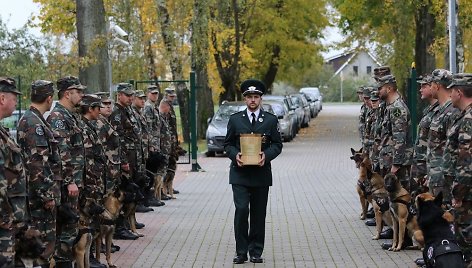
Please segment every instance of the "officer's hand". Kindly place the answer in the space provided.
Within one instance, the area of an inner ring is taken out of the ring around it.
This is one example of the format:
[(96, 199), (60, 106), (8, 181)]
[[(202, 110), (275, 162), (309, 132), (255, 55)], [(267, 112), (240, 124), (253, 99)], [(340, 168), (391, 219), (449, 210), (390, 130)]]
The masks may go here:
[(453, 198), (452, 201), (452, 206), (455, 208), (460, 208), (462, 205), (462, 200), (460, 200)]
[(50, 200), (46, 202), (44, 206), (46, 208), (44, 209), (48, 209), (52, 210), (55, 206), (55, 202), (54, 200)]
[(265, 156), (264, 152), (260, 152), (261, 159), (258, 164), (260, 167), (264, 166), (265, 162)]
[(68, 185), (67, 184), (67, 188), (69, 196), (74, 197), (79, 195), (79, 190), (76, 184), (74, 183), (72, 183)]
[(241, 167), (243, 166), (243, 163), (241, 159), (241, 153), (238, 153), (236, 156), (236, 161), (238, 166)]
[(121, 166), (124, 171), (129, 171), (130, 170), (129, 165), (129, 163), (125, 164), (122, 164)]

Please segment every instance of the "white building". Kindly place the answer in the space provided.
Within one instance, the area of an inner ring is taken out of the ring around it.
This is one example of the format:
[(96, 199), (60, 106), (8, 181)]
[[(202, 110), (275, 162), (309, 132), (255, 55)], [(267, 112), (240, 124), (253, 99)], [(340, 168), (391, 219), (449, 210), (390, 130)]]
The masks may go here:
[(354, 78), (352, 79), (371, 77), (373, 76), (373, 69), (381, 65), (370, 52), (363, 50), (357, 51), (353, 50), (343, 54), (332, 57), (326, 60), (325, 64), (333, 68), (334, 73), (333, 77), (340, 76), (344, 79), (349, 78)]

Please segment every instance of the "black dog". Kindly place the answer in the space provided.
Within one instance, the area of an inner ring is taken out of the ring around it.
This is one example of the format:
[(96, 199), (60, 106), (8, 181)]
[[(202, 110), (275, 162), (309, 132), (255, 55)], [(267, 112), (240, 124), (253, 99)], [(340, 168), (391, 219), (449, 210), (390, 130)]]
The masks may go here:
[(455, 240), (453, 221), (454, 219), (453, 215), (449, 212), (443, 210), (442, 206), (442, 192), (440, 192), (435, 199), (430, 193), (419, 194), (416, 198), (417, 214), (418, 223), (423, 233), (425, 243), (423, 251), (423, 257), (427, 267), (465, 267), (462, 253)]
[(35, 260), (39, 258), (46, 248), (41, 239), (41, 233), (37, 230), (26, 225), (18, 230), (15, 236), (16, 243), (15, 244), (15, 249), (16, 253), (15, 260), (17, 266), (22, 267), (34, 267)]

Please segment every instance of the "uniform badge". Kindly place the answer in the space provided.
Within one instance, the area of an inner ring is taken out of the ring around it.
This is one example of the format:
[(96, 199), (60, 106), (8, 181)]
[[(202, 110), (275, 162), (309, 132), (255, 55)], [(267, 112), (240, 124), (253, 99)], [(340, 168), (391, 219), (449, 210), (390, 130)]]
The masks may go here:
[(41, 136), (44, 135), (44, 131), (42, 127), (41, 126), (37, 126), (39, 127), (36, 127), (35, 131), (37, 135)]
[(263, 122), (263, 118), (259, 118), (258, 121), (262, 123)]
[(463, 126), (463, 128), (464, 132), (468, 132), (466, 133), (470, 132), (471, 128), (470, 123), (470, 121), (466, 121)]
[(58, 129), (65, 129), (64, 121), (62, 120), (57, 120), (55, 123), (55, 127)]
[(262, 138), (261, 142), (264, 143), (268, 142), (267, 141), (267, 136), (263, 135)]
[(400, 114), (402, 114), (400, 109), (398, 108), (397, 108), (392, 111), (392, 115), (395, 117), (398, 117), (402, 115)]
[(428, 249), (427, 254), (428, 259), (432, 259), (434, 251), (434, 249), (431, 245)]
[(120, 118), (120, 114), (116, 114), (114, 118), (114, 121), (120, 121), (121, 117)]

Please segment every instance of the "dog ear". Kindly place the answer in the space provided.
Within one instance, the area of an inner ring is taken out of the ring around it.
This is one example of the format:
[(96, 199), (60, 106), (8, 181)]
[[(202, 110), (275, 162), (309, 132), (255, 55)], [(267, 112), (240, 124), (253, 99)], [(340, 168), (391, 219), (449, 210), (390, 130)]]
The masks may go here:
[[(355, 156), (356, 152), (353, 148), (350, 149), (353, 156), (354, 154)], [(352, 158), (351, 157), (351, 159), (352, 159)]]
[(442, 214), (442, 218), (446, 220), (449, 223), (453, 223), (454, 221), (454, 217), (449, 211), (445, 211), (443, 215)]
[(434, 200), (434, 203), (439, 207), (441, 207), (443, 202), (443, 195), (442, 191), (438, 193)]
[(362, 147), (359, 151), (359, 153), (361, 153), (362, 155), (363, 151), (363, 149)]

